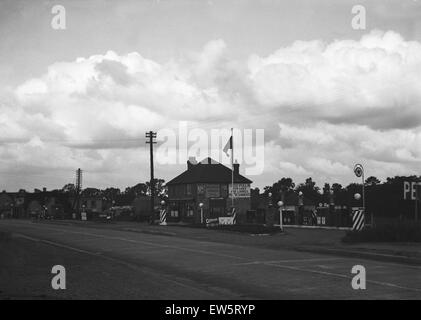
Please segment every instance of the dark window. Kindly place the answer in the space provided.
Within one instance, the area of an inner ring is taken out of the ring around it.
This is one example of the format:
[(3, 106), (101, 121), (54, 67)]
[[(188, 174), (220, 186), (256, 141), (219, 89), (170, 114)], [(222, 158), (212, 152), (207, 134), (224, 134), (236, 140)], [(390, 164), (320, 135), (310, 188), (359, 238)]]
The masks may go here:
[(187, 195), (191, 195), (192, 193), (192, 185), (191, 184), (187, 184), (186, 187), (186, 193)]

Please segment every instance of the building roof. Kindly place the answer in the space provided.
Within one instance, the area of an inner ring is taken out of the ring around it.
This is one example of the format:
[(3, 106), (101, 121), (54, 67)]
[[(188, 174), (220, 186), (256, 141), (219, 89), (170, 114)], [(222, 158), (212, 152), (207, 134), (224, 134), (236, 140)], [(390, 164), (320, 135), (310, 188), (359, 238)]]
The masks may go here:
[[(167, 185), (183, 184), (192, 183), (231, 183), (232, 179), (232, 170), (210, 158), (207, 158), (206, 161), (202, 161), (196, 164), (192, 164), (189, 169), (188, 169), (167, 183)], [(252, 181), (241, 175), (234, 169), (234, 183), (244, 183), (248, 184), (252, 183)]]

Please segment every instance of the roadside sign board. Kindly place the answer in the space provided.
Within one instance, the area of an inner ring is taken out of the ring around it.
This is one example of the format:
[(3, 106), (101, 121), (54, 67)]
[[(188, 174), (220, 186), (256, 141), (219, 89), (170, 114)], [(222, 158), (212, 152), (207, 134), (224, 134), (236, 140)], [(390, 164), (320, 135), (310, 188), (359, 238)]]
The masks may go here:
[(420, 199), (421, 197), (421, 182), (411, 181), (404, 181), (403, 186), (403, 199), (406, 200), (413, 200)]
[(219, 217), (218, 220), (219, 220), (219, 224), (222, 225), (233, 225), (234, 223), (234, 218), (232, 217)]
[(218, 218), (213, 218), (209, 219), (206, 219), (206, 226), (209, 227), (216, 226), (220, 223), (219, 222)]

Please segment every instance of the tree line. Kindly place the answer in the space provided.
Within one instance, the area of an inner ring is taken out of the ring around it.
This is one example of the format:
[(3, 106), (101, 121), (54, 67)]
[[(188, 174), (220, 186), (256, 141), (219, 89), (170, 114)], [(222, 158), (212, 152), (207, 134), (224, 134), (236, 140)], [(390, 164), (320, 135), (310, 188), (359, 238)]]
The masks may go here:
[[(272, 194), (273, 203), (276, 203), (292, 193), (297, 193), (302, 192), (303, 196), (315, 205), (327, 203), (344, 206), (362, 206), (361, 200), (356, 200), (353, 196), (357, 193), (362, 194), (363, 187), (362, 183), (351, 183), (346, 186), (336, 183), (331, 184), (325, 183), (321, 189), (311, 177), (307, 178), (304, 183), (295, 184), (292, 178), (284, 177), (271, 185), (264, 187), (262, 192), (257, 188), (251, 190), (252, 194), (257, 195), (262, 193), (266, 195)], [(389, 177), (383, 182), (375, 176), (371, 176), (366, 179), (364, 184), (365, 188), (366, 211), (381, 216), (394, 216), (399, 215), (403, 217), (412, 217), (415, 209), (415, 201), (405, 200), (403, 196), (403, 188), (404, 182), (421, 182), (421, 176), (411, 175), (409, 176), (401, 176)]]
[[(133, 186), (128, 186), (123, 190), (114, 187), (110, 187), (103, 189), (94, 188), (90, 187), (84, 189), (80, 191), (80, 197), (99, 197), (113, 202), (116, 206), (125, 205), (131, 204), (136, 197), (145, 196), (151, 196), (151, 185), (149, 181), (144, 183), (139, 183)], [(163, 199), (167, 198), (167, 190), (164, 179), (154, 179), (155, 189), (155, 196)], [(70, 183), (65, 185), (62, 189), (54, 191), (69, 195), (74, 197), (77, 193), (75, 184)]]

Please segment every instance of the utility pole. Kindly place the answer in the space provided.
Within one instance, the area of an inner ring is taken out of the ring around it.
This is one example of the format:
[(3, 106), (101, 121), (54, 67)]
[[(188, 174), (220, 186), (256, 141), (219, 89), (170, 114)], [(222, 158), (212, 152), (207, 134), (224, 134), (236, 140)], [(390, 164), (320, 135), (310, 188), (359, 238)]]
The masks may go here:
[(418, 222), (418, 202), (421, 198), (421, 183), (417, 178), (417, 183), (415, 185), (415, 217), (415, 222)]
[(153, 153), (153, 144), (156, 144), (156, 141), (153, 140), (156, 139), (158, 133), (151, 131), (148, 132), (146, 132), (146, 138), (149, 139), (145, 142), (150, 145), (150, 177), (151, 207), (151, 215), (153, 220), (154, 218), (154, 205), (155, 189), (154, 174)]
[(80, 214), (80, 195), (82, 187), (82, 171), (79, 167), (76, 171), (76, 192), (76, 207), (78, 215)]

